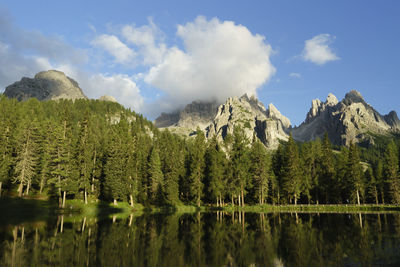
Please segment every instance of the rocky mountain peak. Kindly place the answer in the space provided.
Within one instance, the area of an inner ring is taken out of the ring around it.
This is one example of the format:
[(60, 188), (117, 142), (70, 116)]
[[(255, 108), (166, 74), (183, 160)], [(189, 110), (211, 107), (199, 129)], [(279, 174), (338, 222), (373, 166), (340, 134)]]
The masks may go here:
[(290, 126), (290, 120), (281, 114), (275, 106), (271, 104), (267, 110), (257, 98), (245, 95), (239, 98), (235, 97), (228, 98), (226, 102), (218, 107), (218, 111), (211, 124), (206, 129), (206, 135), (209, 139), (215, 135), (217, 135), (220, 140), (228, 134), (232, 134), (235, 126), (240, 126), (244, 131), (248, 139), (252, 139), (254, 135), (260, 139), (268, 148), (275, 149), (279, 144), (279, 140), (287, 140), (288, 136), (285, 130)]
[(190, 133), (198, 127), (203, 129), (210, 124), (217, 112), (218, 106), (217, 102), (213, 101), (208, 102), (200, 101), (194, 101), (187, 105), (186, 105), (184, 109), (170, 113), (162, 113), (154, 122), (156, 127), (160, 128), (171, 127), (186, 128), (185, 133)]
[(335, 95), (334, 95), (331, 93), (329, 93), (326, 99), (326, 105), (333, 106), (337, 105), (338, 104), (338, 100)]
[(291, 127), (291, 123), (289, 119), (281, 114), (279, 110), (271, 103), (268, 105), (268, 109), (266, 112), (267, 117), (271, 119), (276, 119), (281, 121), (284, 128), (287, 129)]
[(55, 70), (50, 70), (37, 73), (33, 78), (23, 77), (20, 81), (6, 87), (4, 94), (11, 98), (16, 98), (21, 101), (34, 97), (40, 100), (74, 99), (87, 98), (83, 93), (77, 82), (71, 78), (66, 76), (63, 72)]
[(300, 126), (293, 129), (292, 132), (294, 138), (300, 141), (307, 141), (323, 137), (324, 133), (327, 132), (332, 142), (339, 145), (347, 145), (351, 142), (364, 142), (373, 143), (373, 137), (370, 133), (384, 135), (400, 131), (400, 122), (395, 112), (392, 112), (387, 115), (383, 116), (371, 106), (367, 104), (361, 94), (357, 90), (353, 90), (346, 94), (344, 99), (338, 103), (336, 97), (330, 94), (324, 104), (317, 100), (313, 100), (311, 108), (307, 115), (306, 119)]
[(346, 105), (350, 105), (354, 103), (359, 103), (366, 104), (363, 97), (362, 97), (361, 93), (355, 90), (352, 90), (346, 94), (344, 99), (341, 101)]
[(279, 145), (279, 140), (287, 140), (288, 136), (285, 130), (291, 127), (289, 119), (282, 115), (274, 105), (270, 104), (268, 109), (254, 96), (249, 96), (245, 94), (240, 97), (229, 97), (224, 103), (219, 105), (215, 102), (203, 102), (195, 101), (188, 105), (182, 110), (172, 113), (162, 113), (155, 121), (156, 127), (163, 128), (168, 127), (171, 131), (185, 135), (192, 135), (197, 127), (205, 131), (207, 139), (216, 135), (221, 141), (227, 134), (232, 134), (235, 126), (240, 126), (244, 131), (248, 139), (252, 140), (253, 136), (257, 136), (268, 148), (275, 148)]

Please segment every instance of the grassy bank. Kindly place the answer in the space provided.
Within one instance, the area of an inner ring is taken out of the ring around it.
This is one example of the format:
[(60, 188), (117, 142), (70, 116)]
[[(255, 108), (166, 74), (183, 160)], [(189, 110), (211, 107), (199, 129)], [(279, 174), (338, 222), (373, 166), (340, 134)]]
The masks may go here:
[(60, 215), (68, 215), (68, 217), (81, 218), (85, 217), (89, 218), (122, 217), (126, 217), (133, 213), (135, 215), (139, 215), (143, 213), (164, 213), (169, 214), (176, 213), (188, 213), (214, 211), (225, 211), (230, 212), (234, 211), (255, 212), (262, 212), (266, 213), (277, 212), (341, 213), (374, 213), (378, 212), (387, 213), (400, 213), (400, 205), (248, 205), (241, 207), (228, 205), (224, 207), (217, 207), (212, 205), (197, 207), (192, 205), (160, 206), (144, 206), (140, 204), (135, 204), (132, 208), (127, 202), (118, 202), (116, 206), (112, 203), (92, 199), (86, 204), (81, 200), (67, 200), (65, 208), (61, 209), (58, 207), (58, 203), (50, 200), (30, 198), (4, 197), (0, 199), (0, 225), (9, 224), (17, 224), (22, 222), (45, 221)]
[(210, 207), (209, 210), (235, 211), (256, 212), (328, 212), (337, 213), (360, 212), (400, 212), (400, 205), (348, 205), (344, 204), (330, 205), (270, 205), (266, 204), (264, 205), (250, 205), (243, 207), (236, 206), (214, 207)]

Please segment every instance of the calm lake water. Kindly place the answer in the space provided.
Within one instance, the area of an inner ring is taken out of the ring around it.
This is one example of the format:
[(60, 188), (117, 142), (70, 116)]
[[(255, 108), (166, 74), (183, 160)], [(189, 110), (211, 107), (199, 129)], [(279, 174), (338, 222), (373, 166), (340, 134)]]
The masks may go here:
[(145, 214), (137, 216), (133, 215), (123, 218), (118, 217), (103, 219), (70, 217), (66, 215), (43, 221), (0, 226), (0, 266), (7, 266), (378, 266), (400, 266), (400, 214), (314, 214), (276, 213), (272, 214), (252, 213), (215, 213), (175, 214), (170, 215), (160, 214)]

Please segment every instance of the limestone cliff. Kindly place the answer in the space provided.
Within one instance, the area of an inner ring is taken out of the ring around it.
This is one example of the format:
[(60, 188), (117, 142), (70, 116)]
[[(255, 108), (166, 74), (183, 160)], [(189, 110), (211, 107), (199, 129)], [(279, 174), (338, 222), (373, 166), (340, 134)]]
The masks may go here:
[(181, 111), (169, 114), (163, 113), (160, 117), (155, 120), (155, 125), (160, 128), (168, 127), (171, 131), (185, 135), (189, 135), (193, 134), (197, 127), (204, 131), (208, 139), (216, 135), (221, 140), (229, 133), (233, 133), (234, 126), (241, 126), (250, 140), (255, 136), (259, 138), (267, 147), (273, 149), (277, 147), (280, 140), (287, 140), (288, 136), (286, 132), (291, 127), (289, 119), (284, 116), (270, 103), (267, 110), (263, 104), (254, 97), (248, 97), (246, 94), (241, 97), (236, 97), (228, 98), (224, 104), (218, 105), (215, 102), (211, 103), (194, 102), (188, 105)]
[(76, 81), (68, 77), (62, 72), (54, 70), (40, 72), (32, 78), (23, 77), (21, 80), (10, 85), (5, 89), (4, 95), (11, 98), (16, 98), (20, 101), (26, 100), (33, 97), (37, 98), (39, 100), (76, 99), (83, 98), (87, 98), (84, 94)]
[(317, 99), (312, 101), (312, 106), (309, 111), (304, 122), (298, 127), (292, 129), (293, 136), (296, 140), (303, 141), (313, 140), (317, 138), (322, 138), (326, 131), (332, 142), (339, 145), (348, 145), (352, 142), (364, 142), (373, 143), (373, 138), (372, 134), (386, 135), (400, 131), (400, 122), (395, 111), (391, 111), (388, 115), (383, 116), (367, 103), (358, 91), (353, 90), (348, 93), (342, 101), (338, 102), (335, 96), (330, 93), (325, 103)]

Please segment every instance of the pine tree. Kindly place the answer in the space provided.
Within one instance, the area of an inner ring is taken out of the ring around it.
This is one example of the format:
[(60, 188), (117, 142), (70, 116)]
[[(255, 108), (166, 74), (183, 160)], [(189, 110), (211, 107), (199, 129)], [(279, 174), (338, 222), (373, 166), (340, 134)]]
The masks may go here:
[(52, 186), (50, 194), (54, 196), (57, 195), (59, 199), (59, 203), (60, 207), (64, 207), (67, 193), (76, 193), (77, 185), (76, 179), (73, 179), (72, 170), (73, 166), (72, 155), (72, 143), (70, 135), (71, 131), (67, 118), (64, 118), (64, 120), (58, 123), (56, 123), (50, 132), (51, 138), (50, 136), (51, 143), (49, 150), (50, 159), (49, 162), (50, 178), (47, 182)]
[(397, 149), (396, 145), (393, 140), (387, 145), (384, 155), (384, 175), (388, 184), (390, 197), (393, 204), (400, 204), (400, 188), (399, 169), (399, 165), (398, 158)]
[(289, 199), (289, 203), (293, 199), (296, 206), (297, 201), (300, 197), (301, 183), (300, 162), (298, 150), (297, 146), (291, 134), (290, 133), (289, 139), (287, 143), (285, 151), (283, 175), (282, 177), (283, 183), (282, 182), (283, 190)]
[(87, 115), (86, 113), (84, 121), (80, 122), (79, 128), (80, 126), (76, 147), (74, 153), (76, 172), (77, 177), (76, 178), (78, 183), (79, 189), (83, 191), (85, 204), (89, 203), (88, 202), (88, 197), (87, 195), (90, 190), (91, 177), (93, 172), (93, 161), (92, 157), (93, 155), (93, 145), (89, 141), (90, 135)]
[(325, 132), (322, 144), (322, 151), (321, 155), (320, 162), (319, 184), (325, 200), (325, 203), (329, 203), (333, 198), (332, 196), (335, 192), (335, 183), (334, 179), (335, 175), (334, 162), (334, 157), (332, 151), (332, 146), (329, 139), (328, 134)]
[(385, 204), (385, 183), (383, 171), (383, 163), (381, 159), (378, 159), (378, 160), (374, 169), (374, 176), (375, 176), (378, 189), (379, 193), (380, 193), (381, 201), (382, 204)]
[(272, 158), (272, 166), (273, 172), (275, 176), (271, 181), (271, 188), (273, 192), (273, 196), (272, 198), (273, 204), (275, 200), (279, 205), (281, 203), (283, 183), (283, 179), (282, 178), (284, 174), (285, 154), (285, 145), (281, 143), (280, 143)]
[(267, 152), (265, 146), (258, 140), (260, 139), (256, 139), (253, 141), (250, 153), (250, 160), (251, 162), (250, 173), (254, 181), (253, 183), (256, 190), (256, 196), (259, 200), (259, 204), (264, 204), (268, 194), (271, 172), (271, 166), (270, 168), (271, 163), (270, 158)]
[(230, 167), (232, 172), (233, 184), (235, 185), (235, 189), (234, 193), (239, 195), (238, 199), (239, 201), (239, 205), (244, 206), (245, 204), (245, 200), (246, 188), (248, 184), (249, 176), (249, 169), (250, 165), (249, 158), (248, 140), (243, 130), (239, 127), (235, 127), (233, 131), (233, 140), (232, 149), (230, 153)]
[(363, 173), (359, 155), (358, 146), (352, 142), (349, 147), (348, 159), (347, 160), (345, 176), (346, 194), (353, 202), (354, 199), (359, 206), (360, 204), (360, 195), (363, 194), (364, 187), (363, 182)]
[(227, 161), (225, 153), (222, 148), (218, 141), (216, 135), (208, 142), (208, 146), (205, 155), (205, 172), (207, 188), (206, 192), (208, 192), (213, 200), (215, 200), (218, 207), (222, 206), (223, 198), (225, 194), (225, 190), (226, 186), (224, 178), (225, 176)]
[(321, 144), (319, 140), (303, 144), (301, 150), (301, 154), (303, 174), (303, 179), (302, 186), (301, 190), (308, 200), (309, 204), (313, 195), (318, 205), (319, 201), (319, 176), (320, 168), (319, 170), (320, 165), (321, 151)]
[(370, 167), (366, 170), (365, 175), (365, 177), (367, 185), (367, 191), (368, 195), (372, 201), (374, 201), (376, 205), (377, 204), (379, 203), (378, 198), (378, 193), (377, 182), (374, 176), (373, 171), (371, 167)]
[(37, 137), (38, 132), (37, 121), (35, 120), (27, 120), (22, 122), (21, 129), (17, 136), (17, 150), (15, 170), (16, 176), (13, 182), (18, 184), (18, 196), (21, 197), (23, 192), (23, 188), (26, 186), (25, 194), (28, 194), (32, 184), (32, 178), (34, 177), (36, 165), (38, 164), (38, 159), (36, 154), (38, 150), (37, 141), (38, 135)]
[(159, 150), (157, 146), (158, 145), (154, 145), (151, 151), (148, 166), (149, 188), (149, 198), (152, 203), (160, 205), (164, 199), (162, 190), (164, 177), (161, 168), (161, 163), (159, 155)]
[(4, 104), (5, 100), (0, 96), (0, 105), (1, 109), (0, 111), (1, 115), (0, 122), (0, 129), (4, 129), (0, 133), (0, 196), (1, 198), (3, 184), (9, 180), (10, 178), (11, 167), (13, 163), (13, 159), (12, 152), (13, 154), (12, 134), (12, 130), (11, 122), (6, 115), (10, 112), (9, 107)]
[(198, 207), (201, 205), (201, 199), (203, 194), (203, 190), (204, 184), (203, 185), (204, 172), (205, 162), (204, 164), (205, 146), (205, 137), (203, 132), (198, 128), (196, 132), (196, 136), (193, 143), (192, 148), (189, 155), (189, 173), (190, 189), (191, 195), (195, 202)]
[(115, 205), (118, 199), (124, 200), (125, 195), (126, 191), (126, 185), (124, 184), (125, 166), (125, 162), (126, 160), (122, 141), (119, 135), (115, 132), (117, 127), (112, 127), (107, 151), (107, 156), (105, 165), (104, 169), (105, 179), (104, 185), (106, 194), (107, 197), (113, 199)]
[(164, 186), (163, 190), (165, 198), (164, 202), (168, 205), (176, 205), (180, 203), (179, 194), (179, 183), (180, 175), (182, 175), (182, 168), (184, 171), (184, 160), (183, 158), (184, 154), (180, 148), (179, 145), (178, 137), (172, 134), (168, 130), (164, 130), (161, 134), (159, 143), (160, 147), (160, 154), (162, 170), (164, 175)]

